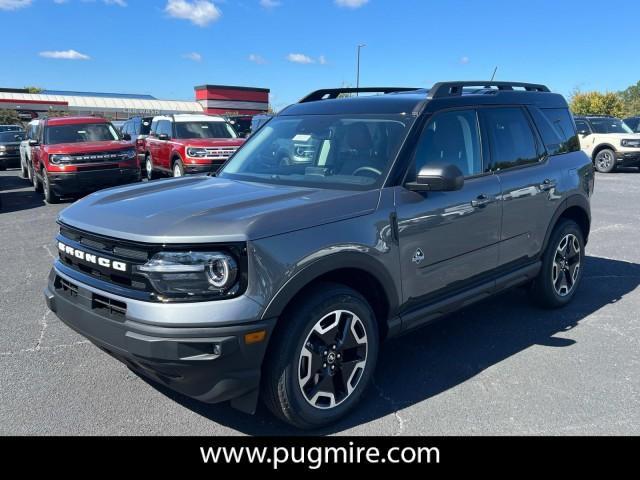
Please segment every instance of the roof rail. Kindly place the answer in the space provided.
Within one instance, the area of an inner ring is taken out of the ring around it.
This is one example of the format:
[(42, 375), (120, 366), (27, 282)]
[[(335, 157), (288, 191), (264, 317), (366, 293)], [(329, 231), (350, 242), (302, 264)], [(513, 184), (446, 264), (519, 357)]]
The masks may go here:
[(457, 81), (436, 83), (429, 92), (429, 99), (441, 98), (462, 95), (464, 87), (473, 87), (471, 86), (486, 88), (495, 87), (500, 91), (512, 91), (516, 86), (530, 92), (551, 92), (546, 85), (517, 82), (489, 81), (484, 81)]
[(339, 95), (347, 93), (380, 93), (384, 94), (420, 90), (420, 88), (412, 87), (372, 87), (352, 88), (341, 88), (321, 89), (313, 92), (301, 99), (298, 103), (305, 103), (322, 100), (331, 99), (336, 99)]

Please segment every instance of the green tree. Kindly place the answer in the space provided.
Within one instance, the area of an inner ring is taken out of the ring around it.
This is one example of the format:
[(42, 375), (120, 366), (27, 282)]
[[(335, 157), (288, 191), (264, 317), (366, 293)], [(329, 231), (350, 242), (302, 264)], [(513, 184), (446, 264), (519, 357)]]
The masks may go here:
[(29, 93), (34, 94), (38, 94), (42, 92), (43, 90), (42, 88), (34, 86), (25, 86), (24, 89), (28, 90)]
[(12, 125), (16, 124), (21, 125), (22, 123), (16, 111), (7, 109), (0, 109), (0, 124), (8, 125)]
[(585, 92), (575, 91), (572, 95), (570, 101), (570, 107), (573, 113), (579, 115), (609, 115), (620, 118), (625, 116), (625, 106), (618, 94), (611, 92), (602, 93), (597, 91)]
[(640, 115), (640, 80), (638, 83), (629, 87), (625, 90), (619, 93), (620, 98), (624, 104), (624, 107), (626, 116), (631, 116)]

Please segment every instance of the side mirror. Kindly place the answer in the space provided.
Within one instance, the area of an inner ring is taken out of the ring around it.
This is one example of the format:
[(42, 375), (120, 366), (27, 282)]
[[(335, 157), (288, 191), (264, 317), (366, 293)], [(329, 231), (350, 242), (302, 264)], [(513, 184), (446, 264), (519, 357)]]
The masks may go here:
[(37, 140), (33, 139), (32, 139), (28, 141), (29, 146), (34, 147), (39, 145), (39, 142)]
[(122, 134), (122, 139), (125, 141), (131, 141), (131, 135), (127, 133), (123, 133), (125, 134)]
[(417, 192), (440, 191), (453, 191), (460, 190), (464, 184), (464, 176), (460, 169), (454, 165), (450, 164), (445, 166), (429, 165), (423, 167), (418, 174), (415, 182), (409, 182), (405, 185), (407, 189)]
[(158, 140), (165, 141), (169, 140), (169, 136), (166, 134), (161, 134), (157, 136)]

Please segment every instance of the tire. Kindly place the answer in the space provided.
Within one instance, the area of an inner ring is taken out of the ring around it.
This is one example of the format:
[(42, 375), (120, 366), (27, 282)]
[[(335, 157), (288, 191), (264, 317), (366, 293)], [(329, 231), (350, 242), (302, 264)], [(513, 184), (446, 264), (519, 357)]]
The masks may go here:
[[(373, 375), (379, 349), (379, 339), (378, 326), (372, 309), (361, 295), (348, 287), (332, 283), (321, 283), (303, 299), (289, 308), (281, 320), (286, 326), (276, 333), (269, 348), (264, 365), (261, 397), (269, 409), (280, 419), (296, 427), (303, 429), (317, 428), (336, 422), (358, 403)], [(323, 384), (325, 389), (313, 389)]]
[(172, 170), (172, 174), (174, 178), (178, 178), (184, 176), (184, 166), (181, 160), (180, 159), (176, 159), (173, 163)]
[(147, 180), (151, 181), (157, 178), (157, 176), (153, 169), (153, 161), (151, 155), (147, 155), (145, 158), (145, 167)]
[(49, 178), (47, 174), (46, 170), (42, 169), (42, 188), (44, 195), (46, 203), (51, 204), (55, 204), (59, 203), (60, 199), (54, 192), (51, 185), (50, 186)]
[(551, 309), (563, 307), (571, 302), (579, 286), (583, 274), (585, 257), (584, 238), (582, 231), (576, 222), (569, 220), (564, 220), (555, 227), (542, 258), (542, 267), (538, 276), (532, 283), (530, 292), (533, 300), (540, 306)]
[(43, 191), (42, 185), (38, 178), (38, 177), (37, 173), (33, 170), (33, 166), (31, 169), (32, 181), (34, 189), (37, 193), (42, 193)]
[(3, 165), (0, 165), (0, 171), (6, 171), (7, 169), (7, 167)]
[(22, 162), (22, 159), (20, 164), (21, 170), (21, 178), (26, 179), (28, 179), (29, 178), (28, 169), (25, 163)]
[(602, 149), (596, 156), (594, 160), (594, 165), (597, 171), (601, 173), (612, 173), (616, 168), (616, 161), (615, 152), (610, 149)]

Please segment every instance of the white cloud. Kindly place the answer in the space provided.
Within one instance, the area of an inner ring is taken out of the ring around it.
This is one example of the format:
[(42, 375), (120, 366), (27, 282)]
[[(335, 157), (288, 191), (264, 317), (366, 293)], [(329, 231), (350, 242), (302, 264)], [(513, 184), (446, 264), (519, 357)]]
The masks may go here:
[(359, 8), (363, 6), (369, 2), (369, 0), (335, 0), (335, 4), (340, 7), (355, 9)]
[(209, 23), (217, 21), (221, 17), (221, 12), (210, 0), (196, 0), (192, 1), (184, 0), (168, 0), (165, 10), (166, 13), (175, 18), (187, 20), (201, 27), (206, 27)]
[(91, 57), (85, 54), (83, 54), (74, 50), (70, 49), (65, 51), (43, 51), (38, 54), (42, 57), (55, 59), (78, 60), (90, 60)]
[(271, 9), (269, 8), (274, 8), (278, 7), (282, 5), (282, 2), (278, 0), (260, 0), (260, 5), (264, 8)]
[(26, 7), (31, 5), (32, 0), (0, 0), (0, 10), (15, 10)]
[(460, 63), (463, 64), (468, 64), (470, 62), (470, 58), (467, 56), (463, 56), (462, 58), (461, 56)]
[(104, 3), (108, 5), (116, 5), (122, 7), (127, 7), (127, 2), (124, 0), (104, 0)]
[(328, 62), (325, 56), (323, 55), (321, 55), (318, 59), (319, 64), (324, 65), (326, 65)]
[(194, 61), (195, 62), (201, 62), (202, 60), (202, 55), (199, 53), (195, 52), (191, 52), (184, 55), (183, 54), (183, 58)]
[(254, 63), (259, 64), (267, 64), (266, 59), (265, 59), (261, 56), (253, 53), (248, 56), (248, 60)]
[(314, 60), (310, 57), (306, 55), (299, 53), (292, 53), (287, 56), (287, 60), (293, 63), (305, 64), (309, 64), (314, 63)]

